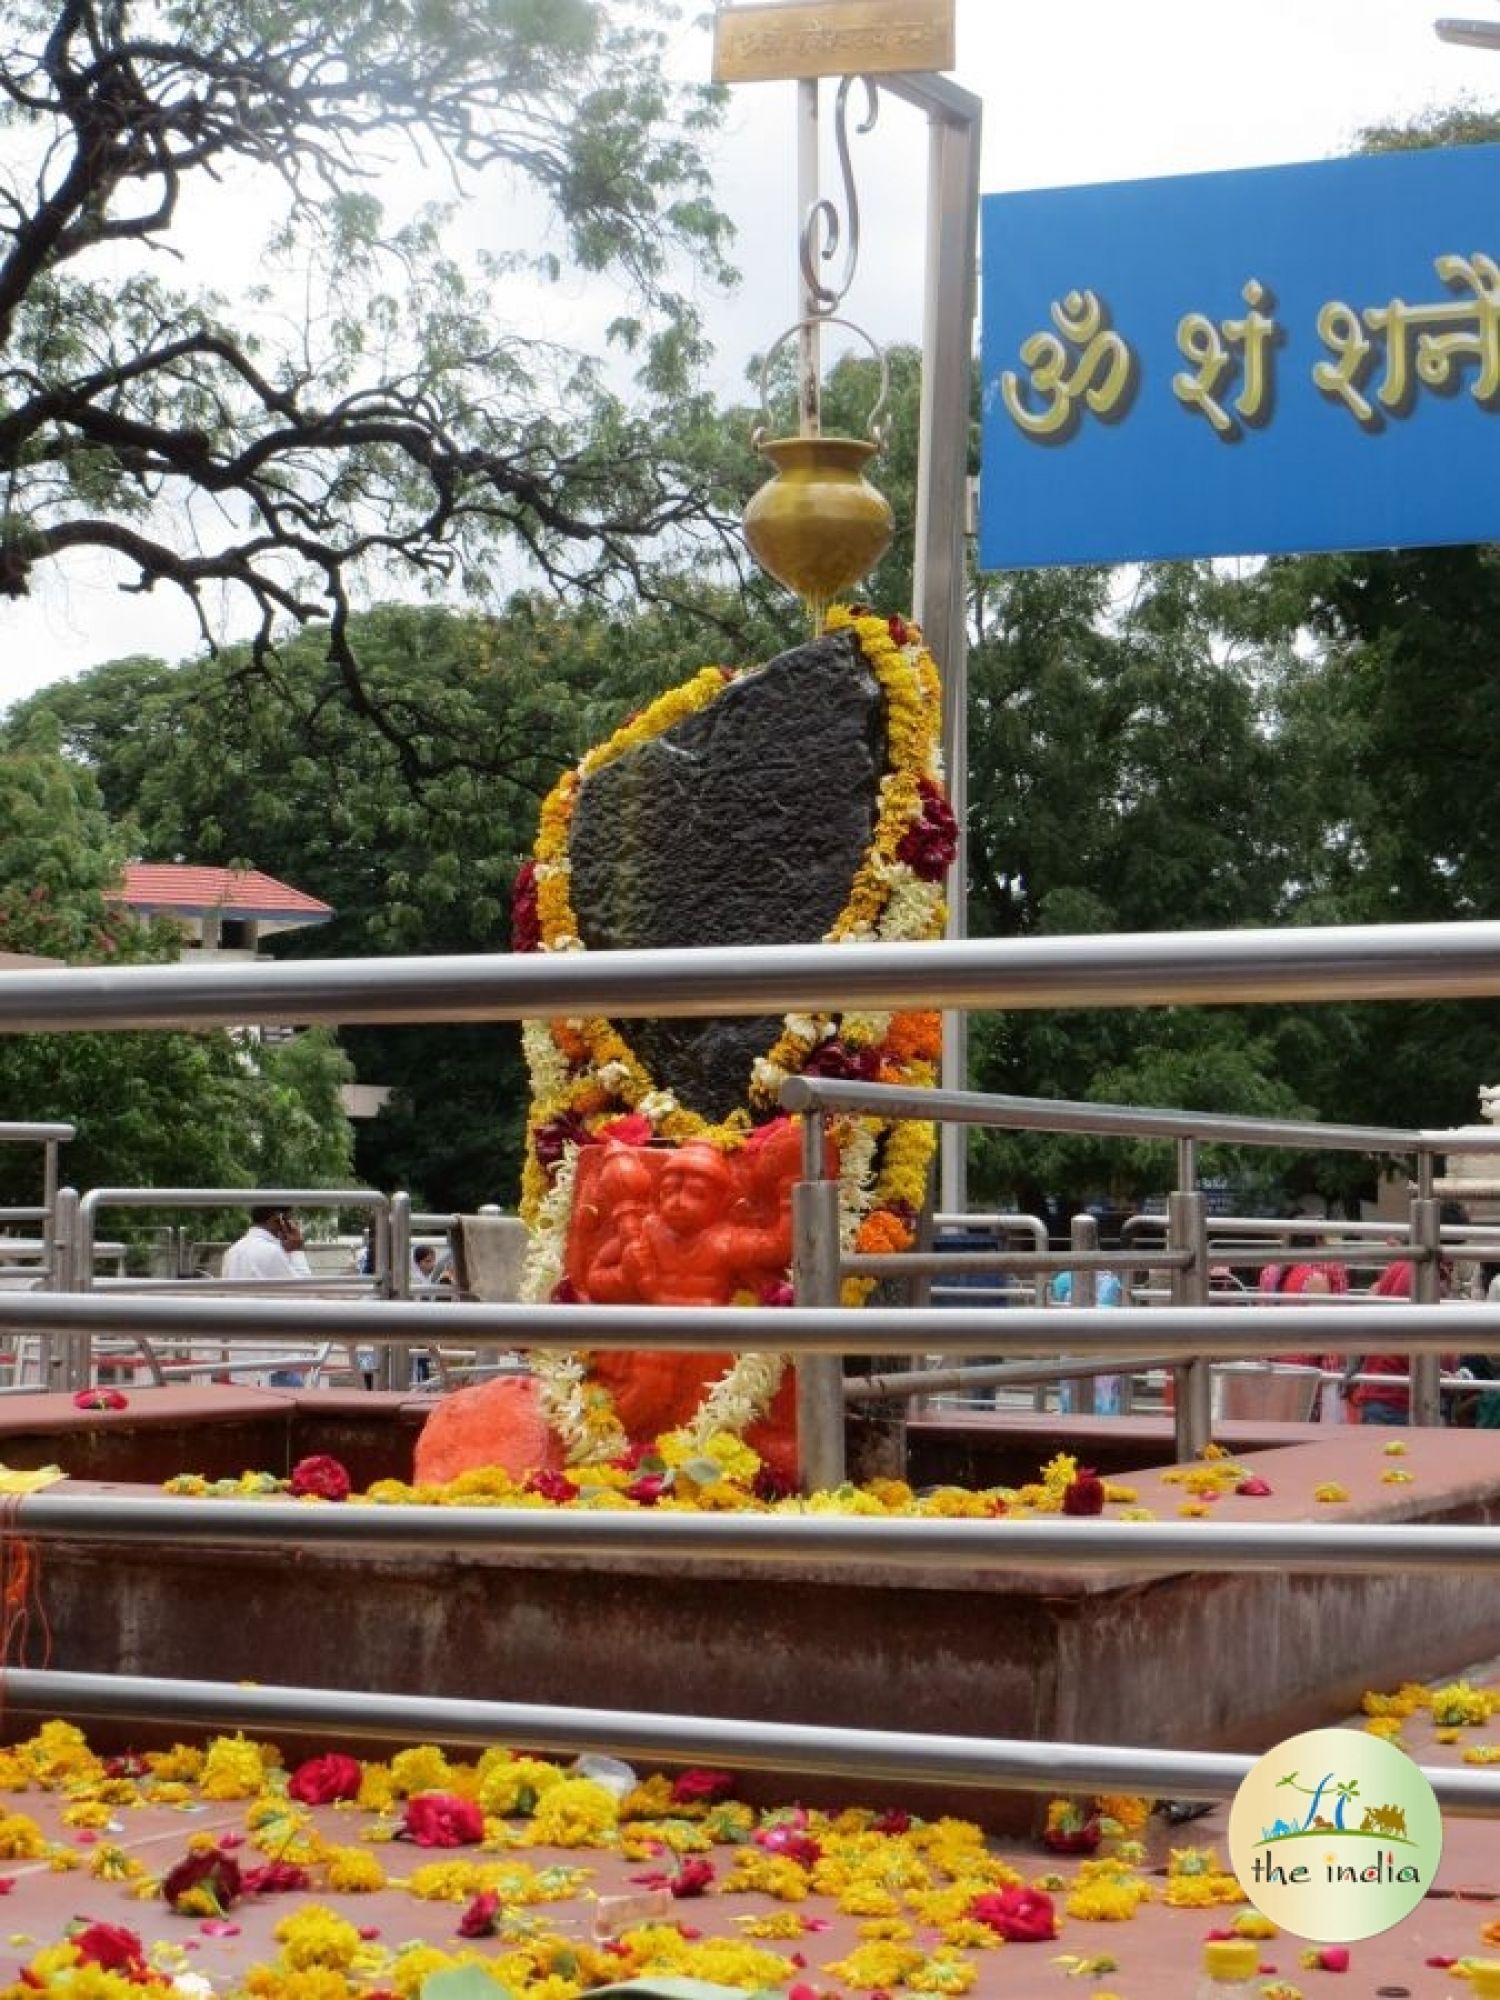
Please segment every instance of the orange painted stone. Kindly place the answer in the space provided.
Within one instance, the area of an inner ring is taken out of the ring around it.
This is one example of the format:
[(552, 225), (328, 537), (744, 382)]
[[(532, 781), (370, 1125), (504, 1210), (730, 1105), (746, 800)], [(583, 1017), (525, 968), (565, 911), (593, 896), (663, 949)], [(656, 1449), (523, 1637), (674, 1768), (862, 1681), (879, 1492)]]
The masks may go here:
[[(672, 1149), (636, 1147), (611, 1141), (584, 1148), (578, 1156), (564, 1270), (572, 1293), (584, 1303), (713, 1307), (759, 1300), (785, 1280), (791, 1254), (791, 1189), (801, 1172), (801, 1131), (788, 1122), (765, 1128), (765, 1136), (730, 1154), (698, 1141)], [(441, 1401), (418, 1441), (415, 1472), (418, 1483), (444, 1483), (478, 1466), (500, 1465), (514, 1477), (563, 1466), (562, 1448), (545, 1423), (534, 1383), (510, 1379), (456, 1392)], [(634, 1443), (685, 1425), (736, 1357), (723, 1352), (610, 1351), (593, 1357), (591, 1377), (612, 1396), (620, 1424)], [(765, 1418), (748, 1432), (747, 1441), (783, 1480), (795, 1478), (795, 1377), (790, 1368)]]

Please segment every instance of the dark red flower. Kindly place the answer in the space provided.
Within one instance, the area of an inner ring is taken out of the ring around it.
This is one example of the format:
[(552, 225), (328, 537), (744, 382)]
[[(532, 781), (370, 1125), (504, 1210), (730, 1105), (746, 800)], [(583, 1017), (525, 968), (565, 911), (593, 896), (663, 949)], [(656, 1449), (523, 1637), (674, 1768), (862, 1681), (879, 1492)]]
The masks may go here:
[(667, 1885), (672, 1896), (678, 1899), (700, 1897), (714, 1880), (715, 1870), (713, 1862), (703, 1857), (684, 1857)]
[(900, 1836), (908, 1832), (912, 1824), (911, 1814), (899, 1809), (888, 1809), (872, 1822), (871, 1831), (882, 1834)]
[(1046, 1846), (1054, 1852), (1066, 1854), (1086, 1854), (1096, 1850), (1103, 1836), (1098, 1814), (1092, 1814), (1072, 1826), (1048, 1828), (1043, 1831), (1042, 1838)]
[(644, 1506), (655, 1506), (670, 1489), (670, 1481), (667, 1475), (662, 1473), (650, 1473), (641, 1476), (625, 1489), (627, 1497)]
[(619, 1470), (627, 1472), (637, 1472), (644, 1462), (655, 1455), (654, 1444), (646, 1440), (638, 1440), (628, 1446), (611, 1461), (612, 1465)]
[(451, 1847), (480, 1842), (483, 1837), (483, 1816), (476, 1803), (447, 1794), (425, 1793), (408, 1799), (398, 1837), (409, 1839), (424, 1847)]
[(987, 1926), (1008, 1942), (1050, 1942), (1056, 1934), (1056, 1917), (1051, 1897), (1042, 1891), (1018, 1886), (1010, 1886), (998, 1891), (981, 1893), (971, 1901), (967, 1914)]
[(121, 1391), (110, 1387), (96, 1386), (78, 1391), (72, 1398), (74, 1406), (82, 1410), (116, 1410), (128, 1407), (128, 1399)]
[(351, 1491), (352, 1482), (346, 1468), (336, 1459), (327, 1455), (313, 1455), (299, 1461), (293, 1468), (289, 1483), (289, 1492), (296, 1497), (313, 1496), (336, 1502), (345, 1500)]
[(70, 1931), (70, 1941), (78, 1951), (83, 1962), (111, 1972), (120, 1972), (132, 1980), (143, 1977), (147, 1969), (144, 1962), (142, 1940), (136, 1933), (124, 1927), (101, 1922), (92, 1922)]
[(728, 1796), (733, 1790), (735, 1781), (732, 1773), (702, 1768), (693, 1768), (680, 1773), (673, 1782), (671, 1796), (674, 1804), (713, 1803)]
[(789, 1282), (784, 1280), (767, 1280), (760, 1285), (757, 1295), (758, 1305), (771, 1308), (783, 1308), (795, 1305), (796, 1301), (795, 1287)]
[(875, 1049), (868, 1047), (849, 1049), (838, 1037), (831, 1037), (811, 1052), (802, 1065), (803, 1073), (810, 1076), (820, 1076), (835, 1080), (870, 1082), (877, 1080), (880, 1068), (880, 1057)]
[(922, 810), (896, 847), (897, 858), (911, 868), (921, 880), (939, 881), (956, 855), (958, 828), (957, 820), (941, 788), (923, 777), (918, 781)]
[(565, 1275), (554, 1286), (550, 1294), (550, 1303), (573, 1304), (579, 1302), (580, 1296), (576, 1284)]
[(484, 1891), (477, 1894), (462, 1915), (458, 1928), (458, 1935), (465, 1938), (489, 1937), (496, 1933), (500, 1899), (496, 1891)]
[(1062, 1494), (1062, 1513), (1069, 1516), (1092, 1516), (1101, 1514), (1105, 1504), (1105, 1492), (1103, 1482), (1092, 1468), (1080, 1467)]
[(120, 1754), (103, 1759), (103, 1767), (106, 1776), (113, 1779), (128, 1778), (137, 1778), (145, 1775), (149, 1768), (144, 1758), (135, 1753)]
[(523, 1490), (537, 1495), (554, 1504), (566, 1504), (578, 1498), (579, 1488), (560, 1471), (543, 1469), (531, 1473), (525, 1482)]
[(754, 1843), (771, 1853), (787, 1857), (808, 1868), (812, 1867), (823, 1857), (820, 1843), (799, 1825), (783, 1823), (755, 1830), (751, 1836)]
[(889, 634), (894, 644), (904, 646), (911, 642), (913, 635), (912, 629), (899, 614), (892, 614), (887, 621)]
[(529, 953), (539, 950), (541, 938), (535, 861), (528, 860), (518, 869), (512, 892), (511, 925), (511, 950), (517, 953)]
[(1253, 1474), (1237, 1484), (1234, 1490), (1237, 1495), (1248, 1497), (1265, 1497), (1272, 1495), (1273, 1489), (1264, 1479)]
[(562, 1162), (568, 1145), (581, 1145), (592, 1143), (592, 1136), (581, 1114), (574, 1112), (563, 1112), (533, 1128), (532, 1145), (538, 1164), (550, 1177)]
[(361, 1789), (362, 1773), (358, 1759), (339, 1753), (331, 1753), (303, 1761), (292, 1773), (287, 1786), (289, 1796), (303, 1804), (317, 1806), (355, 1798)]
[(261, 1895), (305, 1892), (312, 1884), (307, 1869), (296, 1863), (275, 1860), (243, 1873), (242, 1886), (245, 1893)]
[(765, 1505), (790, 1497), (794, 1489), (792, 1482), (785, 1476), (764, 1463), (758, 1469), (752, 1482), (752, 1496)]
[[(181, 1910), (184, 1899), (193, 1891), (200, 1890), (211, 1900), (220, 1915), (237, 1901), (242, 1889), (242, 1877), (237, 1861), (219, 1847), (190, 1851), (163, 1879), (161, 1887), (164, 1899), (170, 1907)], [(196, 1910), (188, 1914), (202, 1914)]]

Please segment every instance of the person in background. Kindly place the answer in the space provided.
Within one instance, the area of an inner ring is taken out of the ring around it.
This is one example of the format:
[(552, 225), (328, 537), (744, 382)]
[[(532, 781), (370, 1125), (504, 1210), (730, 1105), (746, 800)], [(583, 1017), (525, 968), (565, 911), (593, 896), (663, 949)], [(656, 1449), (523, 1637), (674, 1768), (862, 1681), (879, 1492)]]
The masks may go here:
[[(1466, 1419), (1476, 1428), (1500, 1429), (1500, 1388), (1483, 1387), (1474, 1398)], [(1500, 1384), (1500, 1355), (1484, 1353), (1466, 1353), (1461, 1358), (1461, 1366), (1470, 1373), (1478, 1384)], [(1500, 1263), (1486, 1262), (1479, 1265), (1476, 1297), (1489, 1305), (1500, 1305)]]
[[(280, 1282), (313, 1276), (306, 1256), (302, 1232), (293, 1211), (280, 1207), (257, 1207), (250, 1210), (250, 1227), (225, 1252), (220, 1274), (224, 1279), (242, 1282)], [(304, 1378), (299, 1371), (277, 1370), (268, 1377), (272, 1386), (300, 1387)]]
[[(1360, 1423), (1402, 1427), (1410, 1423), (1409, 1355), (1349, 1356), (1342, 1388)], [(1411, 1299), (1414, 1268), (1408, 1259), (1389, 1265), (1370, 1288), (1371, 1297)], [(1451, 1296), (1454, 1282), (1454, 1265), (1445, 1258), (1439, 1263), (1439, 1288), (1441, 1297)], [(1404, 1378), (1390, 1382), (1358, 1382), (1351, 1379), (1358, 1374)], [(1457, 1355), (1440, 1356), (1445, 1372), (1457, 1366)]]
[[(1261, 1288), (1285, 1297), (1346, 1295), (1349, 1289), (1349, 1277), (1346, 1265), (1330, 1261), (1298, 1263), (1283, 1272), (1279, 1267), (1266, 1267), (1275, 1274), (1277, 1282), (1269, 1287), (1265, 1285), (1266, 1271), (1261, 1273)], [(1318, 1385), (1311, 1407), (1314, 1420), (1329, 1423), (1345, 1422), (1347, 1406), (1337, 1384), (1330, 1382)], [(1336, 1371), (1339, 1365), (1338, 1358), (1310, 1352), (1296, 1352), (1276, 1357), (1285, 1365)]]
[[(1119, 1415), (1123, 1408), (1123, 1382), (1119, 1375), (1101, 1375), (1094, 1378), (1095, 1398), (1095, 1415)], [(1099, 1309), (1123, 1307), (1125, 1301), (1122, 1283), (1118, 1274), (1111, 1270), (1095, 1273), (1095, 1304)], [(1053, 1278), (1047, 1291), (1051, 1303), (1064, 1306), (1071, 1304), (1073, 1287), (1072, 1272), (1062, 1271)], [(1058, 1386), (1058, 1407), (1060, 1413), (1072, 1413), (1075, 1402), (1073, 1383), (1063, 1380)]]

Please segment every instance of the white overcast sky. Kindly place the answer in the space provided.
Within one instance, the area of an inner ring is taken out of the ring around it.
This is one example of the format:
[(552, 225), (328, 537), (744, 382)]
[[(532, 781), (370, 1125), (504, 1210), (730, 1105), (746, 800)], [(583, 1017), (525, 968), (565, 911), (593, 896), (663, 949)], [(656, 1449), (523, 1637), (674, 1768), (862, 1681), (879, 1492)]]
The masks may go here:
[[(1498, 0), (1159, 0), (958, 1), (958, 82), (984, 100), (983, 188), (987, 192), (1318, 159), (1345, 150), (1359, 127), (1470, 97), (1489, 104), (1500, 98), (1500, 55), (1443, 45), (1431, 31), (1437, 13), (1500, 18)], [(737, 392), (747, 363), (796, 317), (793, 84), (757, 84), (736, 89), (718, 151), (718, 196), (740, 230), (737, 258), (745, 280), (731, 300), (705, 300), (719, 355), (721, 388)], [(28, 603), (0, 605), (0, 707), (52, 680), (131, 651), (181, 657), (197, 645), (193, 619), (165, 590), (150, 598), (122, 595), (102, 562), (48, 576)], [(886, 97), (875, 133), (854, 142), (864, 226), (862, 260), (843, 310), (882, 341), (919, 337), (922, 299), (925, 133), (920, 115)], [(595, 348), (618, 303), (574, 280), (538, 300), (551, 332)], [(497, 191), (479, 190), (466, 220), (476, 241), (515, 242), (515, 224)], [(708, 76), (707, 31), (683, 29), (674, 56), (682, 74)], [(214, 223), (216, 240), (243, 243), (249, 219)], [(224, 638), (244, 629), (227, 609)]]

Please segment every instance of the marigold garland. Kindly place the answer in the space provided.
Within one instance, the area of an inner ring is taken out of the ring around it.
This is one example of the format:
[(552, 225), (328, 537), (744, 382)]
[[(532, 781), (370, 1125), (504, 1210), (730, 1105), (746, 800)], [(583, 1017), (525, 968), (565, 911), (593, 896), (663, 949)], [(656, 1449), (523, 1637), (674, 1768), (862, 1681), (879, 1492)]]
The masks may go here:
[[(601, 1017), (527, 1022), (522, 1037), (532, 1089), (520, 1210), (534, 1233), (520, 1294), (530, 1301), (554, 1297), (562, 1277), (577, 1148), (602, 1137), (706, 1142), (728, 1151), (743, 1145), (754, 1123), (776, 1115), (780, 1084), (802, 1070), (924, 1088), (936, 1082), (941, 1027), (936, 1012), (791, 1015), (746, 1082), (746, 1106), (718, 1124), (706, 1120), (659, 1085), (613, 1023)], [(834, 606), (825, 629), (851, 632), (884, 697), (887, 768), (879, 787), (876, 826), (846, 903), (824, 939), (832, 944), (927, 939), (940, 936), (947, 916), (941, 884), (956, 845), (956, 826), (942, 790), (939, 675), (914, 625)], [(540, 810), (538, 841), (517, 885), (514, 948), (555, 952), (584, 950), (571, 898), (569, 836), (578, 801), (590, 778), (623, 755), (712, 705), (740, 675), (737, 671), (709, 666), (632, 717), (560, 779)], [(910, 1247), (936, 1139), (931, 1124), (860, 1119), (837, 1122), (843, 1246), (895, 1251)], [(589, 1379), (587, 1356), (544, 1354), (534, 1364), (544, 1412), (575, 1466), (617, 1456), (626, 1441), (608, 1396)], [(744, 1355), (714, 1385), (689, 1428), (700, 1443), (719, 1432), (740, 1436), (768, 1409), (786, 1369), (783, 1355)], [(863, 1303), (874, 1283), (862, 1278), (845, 1284), (845, 1304)]]

